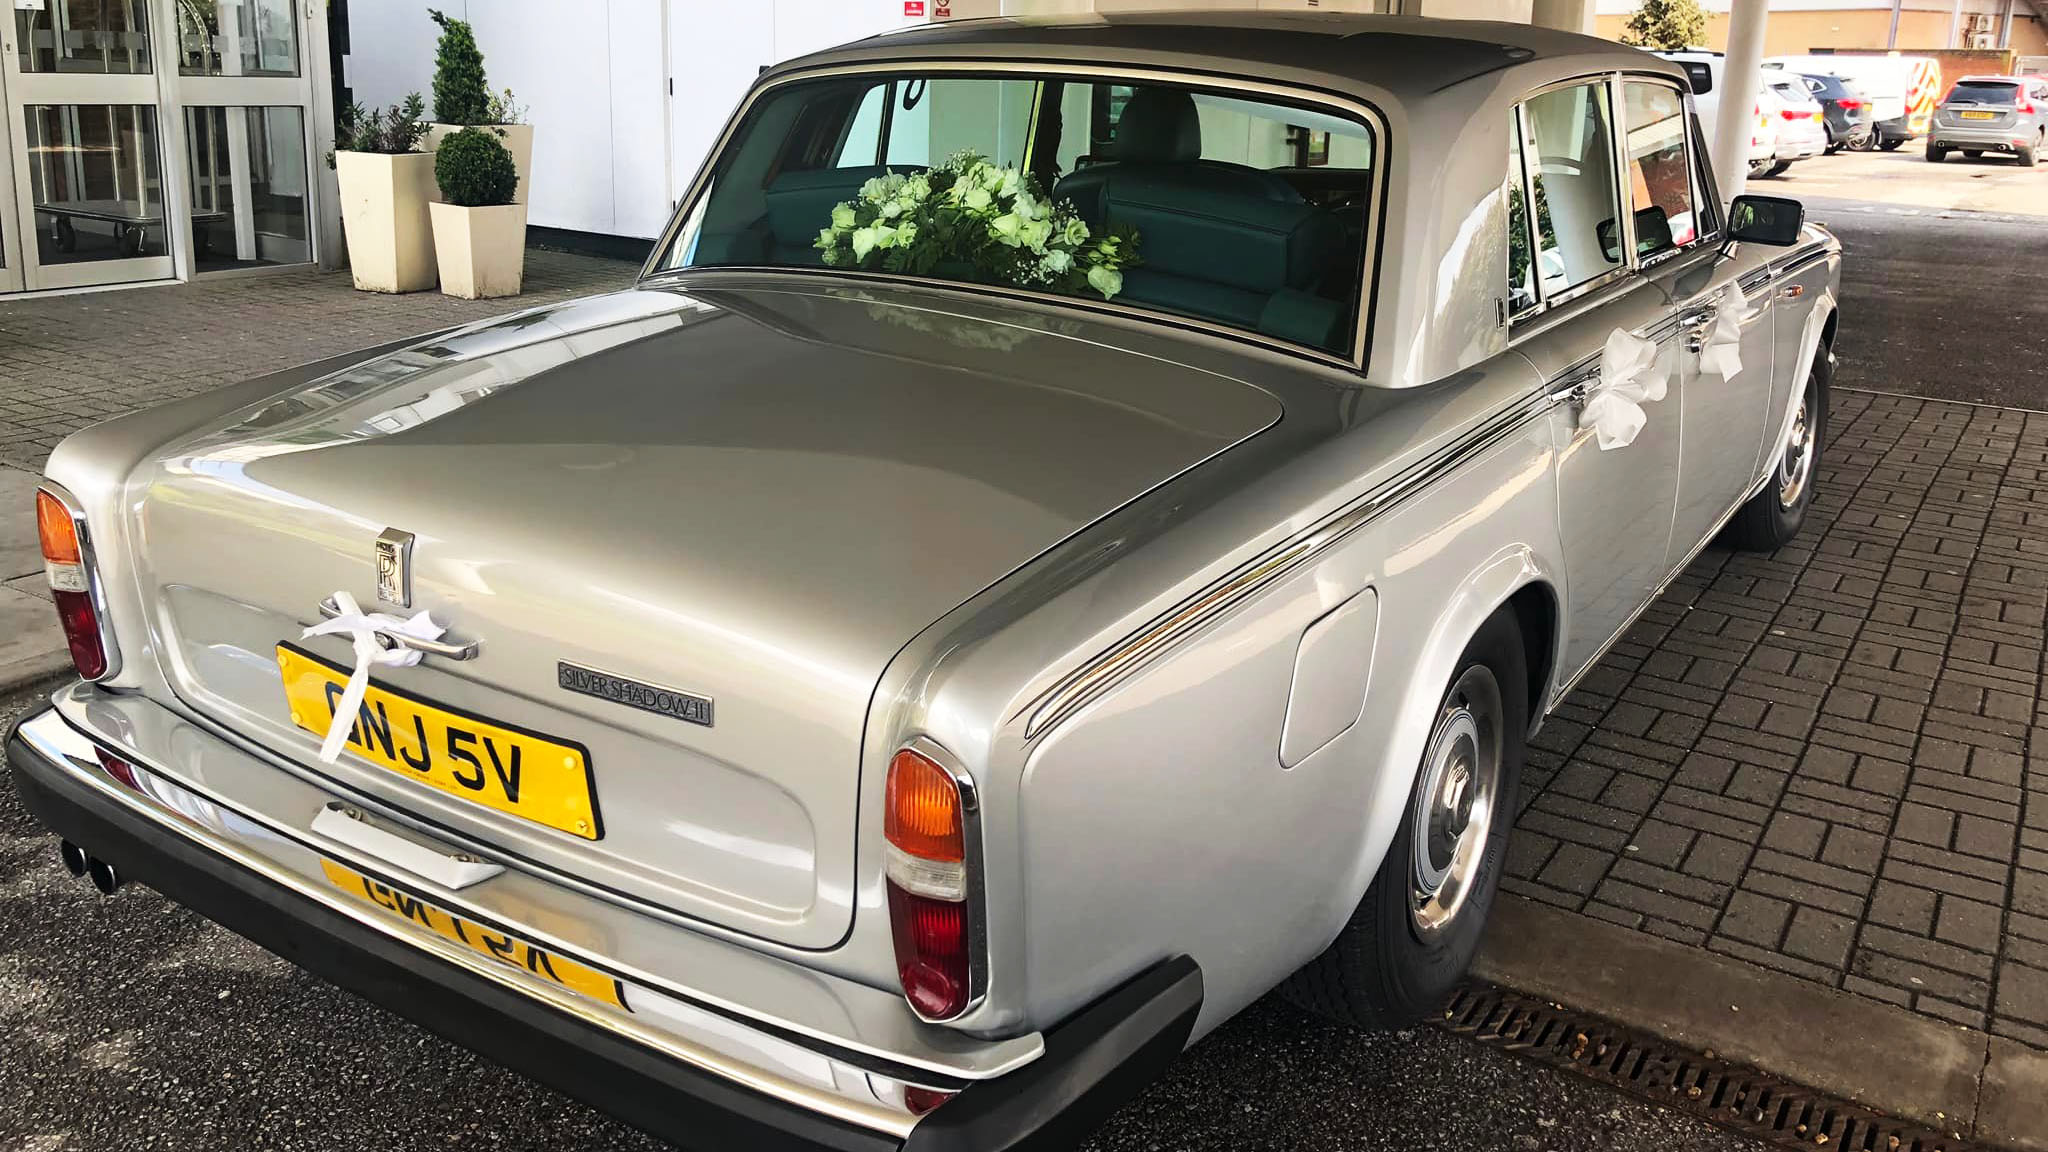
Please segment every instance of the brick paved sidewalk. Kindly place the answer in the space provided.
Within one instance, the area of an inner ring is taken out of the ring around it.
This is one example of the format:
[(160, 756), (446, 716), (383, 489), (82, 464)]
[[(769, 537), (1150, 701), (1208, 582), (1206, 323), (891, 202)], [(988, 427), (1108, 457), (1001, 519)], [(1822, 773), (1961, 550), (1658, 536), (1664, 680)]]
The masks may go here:
[(2042, 702), (2044, 612), (2048, 612), (2048, 415), (1837, 390), (1815, 511), (1796, 544), (1768, 558), (1713, 549), (1696, 561), (1567, 701), (1532, 748), (1506, 888), (1529, 897), (2048, 1049), (2048, 714)]
[(522, 296), (469, 302), (432, 292), (388, 295), (352, 291), (347, 273), (307, 269), (170, 286), (0, 301), (0, 464), (38, 472), (56, 442), (77, 429), (107, 417), (330, 355), (544, 302), (622, 287), (638, 272), (637, 264), (529, 250)]

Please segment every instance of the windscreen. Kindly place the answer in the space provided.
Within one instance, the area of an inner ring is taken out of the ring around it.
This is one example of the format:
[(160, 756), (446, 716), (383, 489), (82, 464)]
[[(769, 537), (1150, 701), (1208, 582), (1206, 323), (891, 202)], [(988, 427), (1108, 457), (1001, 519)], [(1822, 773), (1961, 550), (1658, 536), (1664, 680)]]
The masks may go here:
[(1189, 86), (1032, 74), (969, 75), (904, 71), (788, 83), (759, 96), (718, 154), (708, 183), (662, 260), (663, 268), (770, 266), (939, 279), (1107, 302), (1192, 318), (1334, 353), (1349, 353), (1356, 329), (1377, 141), (1365, 123), (1334, 110)]

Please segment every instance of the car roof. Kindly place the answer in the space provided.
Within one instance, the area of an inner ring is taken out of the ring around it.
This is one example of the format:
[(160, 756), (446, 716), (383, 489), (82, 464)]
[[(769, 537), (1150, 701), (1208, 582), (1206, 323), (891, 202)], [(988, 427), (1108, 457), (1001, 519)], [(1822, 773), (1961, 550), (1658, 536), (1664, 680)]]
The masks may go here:
[(1328, 12), (1256, 10), (1200, 10), (998, 17), (929, 24), (875, 36), (782, 64), (769, 75), (831, 65), (970, 56), (988, 59), (1140, 64), (1265, 77), (1281, 72), (1322, 77), (1339, 90), (1366, 85), (1404, 97), (1421, 97), (1526, 64), (1546, 62), (1559, 74), (1630, 70), (1680, 76), (1682, 72), (1647, 53), (1608, 40), (1522, 24)]
[(2038, 77), (2024, 77), (2015, 75), (1995, 74), (1984, 74), (1982, 75), (1968, 75), (1957, 78), (1955, 83), (1976, 82), (1990, 82), (2021, 83), (2031, 79), (2038, 79)]

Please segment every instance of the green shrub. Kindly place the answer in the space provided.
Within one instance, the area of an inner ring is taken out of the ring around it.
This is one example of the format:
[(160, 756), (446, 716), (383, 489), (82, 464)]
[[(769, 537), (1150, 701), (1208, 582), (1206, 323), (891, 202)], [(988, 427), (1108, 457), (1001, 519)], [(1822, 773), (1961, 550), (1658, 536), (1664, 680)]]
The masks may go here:
[(422, 121), (424, 106), (420, 94), (413, 93), (400, 103), (388, 109), (368, 110), (360, 104), (352, 104), (343, 110), (336, 127), (336, 151), (400, 154), (414, 151), (427, 129)]
[(442, 140), (436, 154), (435, 176), (443, 197), (450, 204), (471, 207), (511, 204), (517, 189), (517, 172), (510, 152), (494, 133), (486, 129), (471, 127), (453, 133)]
[(473, 125), (486, 122), (490, 103), (485, 77), (483, 56), (476, 43), (471, 25), (465, 21), (453, 19), (438, 10), (430, 10), (430, 16), (442, 29), (437, 48), (437, 61), (432, 84), (436, 117), (439, 122), (460, 125)]

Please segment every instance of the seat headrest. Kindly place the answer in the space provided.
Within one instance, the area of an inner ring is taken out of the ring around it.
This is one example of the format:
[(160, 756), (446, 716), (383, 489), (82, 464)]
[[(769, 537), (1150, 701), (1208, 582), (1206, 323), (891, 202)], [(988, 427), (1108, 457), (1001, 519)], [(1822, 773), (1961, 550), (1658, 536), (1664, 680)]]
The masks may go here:
[(1124, 106), (1115, 129), (1114, 155), (1118, 160), (1157, 163), (1194, 161), (1201, 155), (1201, 129), (1196, 105), (1188, 93), (1178, 89), (1149, 87), (1137, 89)]

